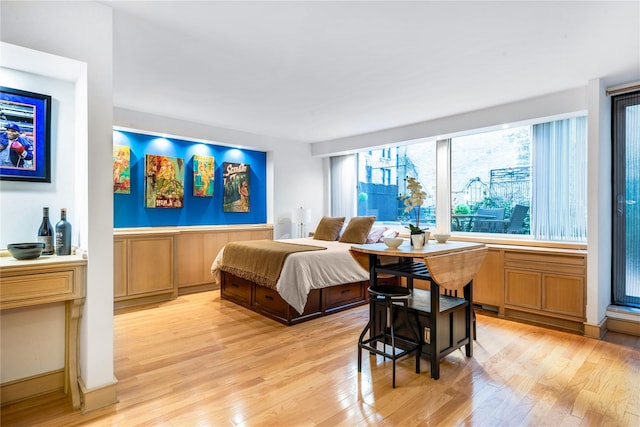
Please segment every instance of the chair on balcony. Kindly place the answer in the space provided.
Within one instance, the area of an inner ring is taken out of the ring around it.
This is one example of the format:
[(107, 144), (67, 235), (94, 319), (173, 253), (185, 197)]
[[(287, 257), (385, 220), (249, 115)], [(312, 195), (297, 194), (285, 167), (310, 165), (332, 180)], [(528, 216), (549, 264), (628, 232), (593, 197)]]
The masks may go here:
[(503, 208), (479, 208), (476, 213), (476, 214), (480, 216), (484, 215), (493, 217), (488, 219), (477, 218), (473, 227), (473, 231), (478, 232), (503, 233), (505, 228), (504, 214), (506, 210)]
[(513, 210), (510, 216), (506, 232), (511, 234), (518, 233), (522, 233), (525, 219), (528, 212), (529, 208), (528, 206), (520, 205), (516, 205)]

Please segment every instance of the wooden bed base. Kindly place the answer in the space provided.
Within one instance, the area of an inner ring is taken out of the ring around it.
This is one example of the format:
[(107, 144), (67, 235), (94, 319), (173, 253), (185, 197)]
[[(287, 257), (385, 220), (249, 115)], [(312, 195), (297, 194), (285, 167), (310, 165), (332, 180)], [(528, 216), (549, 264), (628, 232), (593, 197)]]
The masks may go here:
[(276, 290), (262, 286), (224, 271), (221, 271), (221, 298), (234, 302), (255, 312), (289, 326), (293, 325), (354, 307), (368, 304), (368, 291), (369, 281), (358, 282), (311, 290), (303, 313), (299, 314), (296, 310), (283, 300)]

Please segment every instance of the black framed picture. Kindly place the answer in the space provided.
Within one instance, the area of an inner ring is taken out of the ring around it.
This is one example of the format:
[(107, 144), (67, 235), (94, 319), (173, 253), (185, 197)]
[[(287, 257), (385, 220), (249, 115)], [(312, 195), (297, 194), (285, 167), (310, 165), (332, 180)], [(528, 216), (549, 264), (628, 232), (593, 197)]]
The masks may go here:
[(51, 144), (50, 140), (51, 96), (0, 86), (0, 179), (5, 180), (41, 182), (51, 183)]

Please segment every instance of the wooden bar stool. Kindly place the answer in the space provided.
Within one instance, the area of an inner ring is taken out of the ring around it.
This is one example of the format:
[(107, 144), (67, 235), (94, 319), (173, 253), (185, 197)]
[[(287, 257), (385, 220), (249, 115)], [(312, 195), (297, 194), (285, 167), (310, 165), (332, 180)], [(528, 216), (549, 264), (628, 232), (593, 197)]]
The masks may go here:
[[(392, 385), (395, 389), (396, 359), (416, 351), (416, 373), (420, 373), (420, 359), (421, 345), (419, 336), (409, 322), (408, 300), (411, 294), (411, 290), (403, 286), (389, 285), (373, 285), (368, 288), (370, 299), (370, 312), (369, 321), (359, 336), (358, 345), (358, 372), (361, 372), (362, 362), (362, 348), (370, 352), (391, 359), (393, 364)], [(409, 328), (413, 336), (413, 340), (406, 337), (399, 337), (395, 335), (395, 315), (401, 308), (405, 323)], [(375, 335), (365, 339), (366, 334), (376, 330), (381, 331)], [(380, 308), (384, 309), (384, 317), (375, 315)], [(376, 319), (383, 324), (379, 327), (375, 325)], [(382, 343), (382, 349), (378, 349), (378, 343)]]

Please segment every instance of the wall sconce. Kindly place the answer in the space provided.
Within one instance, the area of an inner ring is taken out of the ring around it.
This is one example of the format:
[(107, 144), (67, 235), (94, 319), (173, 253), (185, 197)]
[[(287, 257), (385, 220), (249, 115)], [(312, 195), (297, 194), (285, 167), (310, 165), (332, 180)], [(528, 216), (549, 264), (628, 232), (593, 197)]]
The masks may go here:
[(309, 223), (311, 220), (311, 212), (310, 208), (298, 207), (300, 208), (294, 208), (292, 212), (292, 223), (297, 224), (298, 226), (298, 237), (304, 237), (304, 227), (305, 223)]

